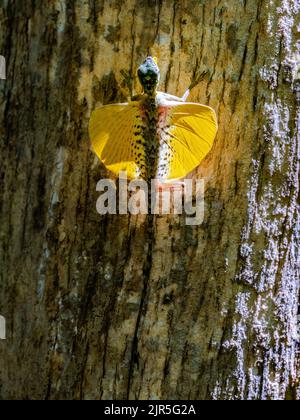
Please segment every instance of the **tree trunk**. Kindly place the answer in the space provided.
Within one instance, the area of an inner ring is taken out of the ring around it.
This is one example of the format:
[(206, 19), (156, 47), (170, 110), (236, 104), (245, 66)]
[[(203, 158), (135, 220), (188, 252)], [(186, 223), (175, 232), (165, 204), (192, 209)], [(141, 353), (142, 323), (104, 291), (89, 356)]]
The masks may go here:
[[(0, 0), (0, 52), (7, 60), (7, 80), (0, 80), (1, 185), (0, 228), (0, 314), (6, 318), (6, 341), (0, 339), (0, 399), (299, 399), (299, 331), (298, 327), (300, 222), (299, 213), (300, 4), (298, 0), (140, 0), (12, 1)], [(199, 227), (186, 226), (183, 218), (157, 217), (151, 270), (146, 277), (143, 271), (147, 252), (143, 219), (132, 216), (100, 216), (96, 211), (96, 183), (107, 174), (90, 150), (87, 126), (91, 112), (97, 105), (124, 101), (130, 94), (138, 92), (137, 67), (149, 53), (158, 58), (162, 76), (160, 90), (182, 95), (196, 71), (208, 71), (208, 76), (192, 93), (192, 100), (212, 106), (217, 112), (220, 126), (213, 150), (194, 175), (205, 180), (205, 222)]]

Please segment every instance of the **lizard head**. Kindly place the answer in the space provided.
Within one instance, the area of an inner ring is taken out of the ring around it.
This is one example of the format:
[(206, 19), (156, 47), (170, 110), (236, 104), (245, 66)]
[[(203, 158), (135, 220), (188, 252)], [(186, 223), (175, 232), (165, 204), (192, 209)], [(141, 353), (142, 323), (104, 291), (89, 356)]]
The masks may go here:
[(148, 57), (143, 64), (139, 67), (138, 72), (138, 76), (141, 84), (146, 94), (154, 94), (157, 88), (160, 78), (160, 71), (155, 58), (149, 57)]

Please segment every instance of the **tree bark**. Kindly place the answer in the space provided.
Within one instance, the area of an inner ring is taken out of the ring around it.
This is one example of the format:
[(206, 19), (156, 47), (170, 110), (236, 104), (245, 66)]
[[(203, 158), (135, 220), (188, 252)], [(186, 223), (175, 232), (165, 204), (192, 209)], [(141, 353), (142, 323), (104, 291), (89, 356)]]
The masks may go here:
[[(300, 1), (296, 0), (140, 0), (12, 1), (0, 0), (0, 53), (7, 59), (7, 81), (0, 80), (0, 199), (0, 314), (7, 319), (7, 341), (0, 341), (0, 399), (22, 399), (299, 399), (299, 328), (298, 324), (300, 223), (299, 212)], [(149, 53), (158, 58), (162, 76), (160, 89), (182, 96), (196, 71), (208, 71), (208, 76), (192, 93), (192, 100), (212, 106), (217, 111), (220, 127), (213, 150), (194, 175), (205, 179), (205, 222), (199, 227), (185, 226), (184, 219), (163, 216), (156, 219), (152, 266), (146, 280), (143, 271), (146, 253), (144, 220), (131, 216), (99, 216), (96, 211), (96, 183), (107, 174), (90, 150), (87, 126), (91, 112), (97, 105), (124, 101), (130, 94), (138, 92), (137, 67)]]

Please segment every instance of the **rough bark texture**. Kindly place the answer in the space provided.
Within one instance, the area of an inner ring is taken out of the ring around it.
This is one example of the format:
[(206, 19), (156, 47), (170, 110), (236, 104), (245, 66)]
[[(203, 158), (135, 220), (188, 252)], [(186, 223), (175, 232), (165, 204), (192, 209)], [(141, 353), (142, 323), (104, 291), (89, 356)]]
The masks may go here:
[[(0, 53), (7, 58), (7, 81), (0, 81), (0, 199), (0, 313), (7, 319), (7, 341), (0, 341), (0, 398), (48, 399), (300, 399), (298, 353), (300, 340), (298, 326), (299, 280), (299, 206), (300, 0), (114, 0), (32, 1), (0, 0)], [(146, 281), (143, 272), (146, 252), (144, 220), (127, 216), (100, 217), (96, 211), (96, 183), (106, 172), (90, 152), (87, 125), (91, 111), (97, 104), (117, 102), (129, 96), (126, 83), (137, 92), (136, 68), (149, 52), (158, 57), (162, 73), (161, 90), (182, 95), (196, 70), (208, 71), (208, 77), (193, 91), (192, 100), (213, 106), (218, 114), (220, 127), (215, 147), (196, 174), (206, 180), (206, 204), (205, 223), (199, 227), (185, 226), (184, 219), (157, 218), (152, 268)]]

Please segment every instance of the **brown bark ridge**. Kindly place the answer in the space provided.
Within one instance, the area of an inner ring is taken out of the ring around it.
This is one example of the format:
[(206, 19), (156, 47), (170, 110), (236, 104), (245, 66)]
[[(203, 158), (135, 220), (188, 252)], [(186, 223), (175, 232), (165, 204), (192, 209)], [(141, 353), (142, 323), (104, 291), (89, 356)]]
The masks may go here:
[[(0, 399), (253, 399), (299, 399), (299, 334), (298, 315), (299, 293), (299, 200), (300, 0), (143, 0), (10, 1), (0, 0), (0, 53), (7, 59), (7, 80), (0, 80), (0, 198), (0, 314), (7, 319), (7, 341), (0, 340)], [(99, 216), (95, 210), (97, 182), (106, 172), (90, 151), (87, 127), (90, 113), (97, 105), (122, 101), (131, 93), (138, 91), (136, 68), (149, 52), (158, 57), (162, 73), (161, 90), (182, 95), (195, 71), (208, 71), (208, 77), (193, 91), (192, 100), (213, 106), (217, 111), (220, 127), (214, 148), (195, 175), (206, 179), (205, 222), (199, 227), (185, 226), (184, 220), (165, 216), (157, 218), (151, 266), (146, 280), (143, 272), (146, 250), (144, 223), (138, 218), (127, 216)]]

